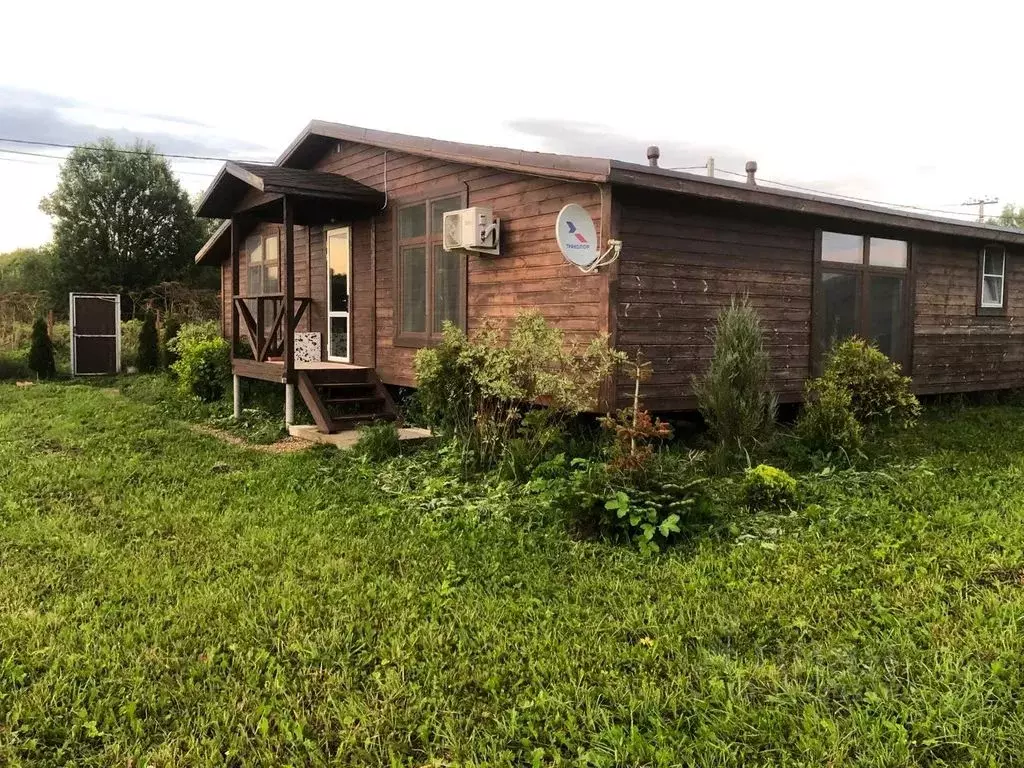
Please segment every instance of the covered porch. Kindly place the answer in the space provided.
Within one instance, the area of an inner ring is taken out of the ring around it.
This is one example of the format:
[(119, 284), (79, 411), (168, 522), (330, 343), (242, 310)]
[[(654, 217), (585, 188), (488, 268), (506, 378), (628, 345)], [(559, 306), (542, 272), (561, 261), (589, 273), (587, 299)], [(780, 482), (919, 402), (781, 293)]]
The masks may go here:
[[(311, 228), (347, 225), (373, 217), (386, 206), (385, 194), (341, 175), (298, 169), (227, 162), (200, 202), (197, 215), (226, 220), (207, 248), (223, 260), (230, 259), (230, 333), (235, 417), (241, 417), (242, 404), (241, 377), (285, 384), (285, 423), (290, 427), (294, 422), (296, 388), (311, 413), (319, 431), (329, 434), (377, 418), (395, 418), (394, 402), (372, 368), (323, 359), (323, 345), (315, 345), (320, 359), (310, 358), (310, 350), (299, 360), (296, 348), (296, 333), (304, 316), (311, 311), (314, 295), (296, 295), (295, 226)], [(240, 251), (249, 232), (265, 224), (280, 224), (279, 290), (262, 292), (242, 291)], [(244, 355), (245, 341), (251, 356)], [(349, 273), (340, 277), (350, 281)]]

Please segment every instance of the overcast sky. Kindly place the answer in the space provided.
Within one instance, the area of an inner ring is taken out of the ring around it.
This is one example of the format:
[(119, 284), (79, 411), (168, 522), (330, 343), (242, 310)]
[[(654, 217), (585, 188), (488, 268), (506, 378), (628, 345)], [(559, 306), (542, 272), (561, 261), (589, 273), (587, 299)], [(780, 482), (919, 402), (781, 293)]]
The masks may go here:
[[(663, 166), (696, 166), (713, 154), (720, 169), (742, 172), (745, 159), (757, 159), (760, 176), (827, 191), (965, 214), (959, 203), (981, 194), (1024, 205), (1024, 155), (1019, 124), (1020, 39), (1024, 8), (1020, 2), (940, 3), (866, 0), (855, 4), (778, 2), (648, 3), (471, 2), (415, 3), (289, 2), (52, 2), (38, 0), (5, 6), (0, 54), (0, 137), (71, 144), (108, 135), (122, 141), (144, 138), (166, 152), (271, 160), (313, 118), (459, 141), (613, 157), (644, 163), (647, 144), (661, 145)], [(0, 152), (0, 251), (47, 241), (51, 225), (37, 204), (55, 185), (58, 161)], [(190, 192), (204, 189), (218, 164), (176, 161), (173, 166)], [(0, 149), (44, 150), (0, 142)]]

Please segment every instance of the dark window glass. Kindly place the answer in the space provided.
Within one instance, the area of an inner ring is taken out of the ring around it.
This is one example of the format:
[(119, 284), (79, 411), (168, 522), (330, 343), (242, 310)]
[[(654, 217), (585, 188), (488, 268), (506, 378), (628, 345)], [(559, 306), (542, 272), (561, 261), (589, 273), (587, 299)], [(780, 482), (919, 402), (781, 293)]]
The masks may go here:
[(460, 317), (461, 288), (460, 284), (462, 255), (457, 252), (446, 252), (441, 245), (434, 245), (433, 318), (432, 330), (439, 334), (443, 329), (443, 322), (448, 321), (461, 326)]
[(333, 316), (329, 318), (329, 346), (328, 355), (334, 357), (348, 357), (349, 353), (348, 348), (349, 318), (346, 316)]
[(421, 203), (421, 204), (410, 206), (400, 209), (398, 216), (399, 220), (399, 238), (403, 240), (411, 238), (424, 237), (426, 233), (426, 205)]
[(824, 326), (820, 337), (826, 352), (835, 343), (856, 334), (859, 322), (860, 275), (846, 272), (824, 272), (822, 276), (824, 308), (823, 316)]
[(869, 280), (869, 331), (871, 339), (876, 343), (879, 349), (894, 361), (902, 361), (904, 357), (904, 327), (902, 307), (903, 299), (903, 278), (889, 275), (870, 275)]
[(422, 246), (402, 248), (400, 255), (401, 291), (401, 331), (411, 333), (426, 333), (426, 249)]

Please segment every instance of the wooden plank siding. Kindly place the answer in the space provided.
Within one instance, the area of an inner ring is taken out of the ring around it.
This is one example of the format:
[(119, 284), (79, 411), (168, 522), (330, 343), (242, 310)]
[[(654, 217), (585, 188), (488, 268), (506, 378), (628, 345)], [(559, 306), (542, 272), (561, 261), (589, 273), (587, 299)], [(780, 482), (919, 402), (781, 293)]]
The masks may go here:
[[(687, 410), (695, 407), (691, 378), (707, 369), (713, 348), (710, 337), (718, 313), (734, 297), (746, 292), (762, 317), (772, 362), (773, 384), (782, 400), (796, 400), (809, 373), (814, 228), (765, 218), (748, 218), (677, 198), (640, 196), (616, 191), (616, 201), (621, 209), (620, 234), (624, 244), (618, 268), (616, 295), (616, 340), (618, 348), (633, 356), (638, 350), (653, 363), (653, 377), (641, 387), (647, 407), (657, 410)], [(621, 376), (617, 386), (619, 406), (629, 404), (633, 384)]]
[[(353, 364), (374, 367), (385, 384), (412, 386), (414, 347), (395, 344), (395, 217), (399, 206), (456, 193), (468, 194), (468, 205), (490, 206), (502, 222), (502, 256), (466, 255), (466, 316), (471, 335), (489, 320), (506, 323), (523, 311), (535, 309), (567, 334), (585, 341), (607, 332), (617, 347), (631, 355), (640, 350), (654, 365), (654, 376), (642, 386), (646, 405), (657, 412), (694, 409), (692, 378), (706, 369), (712, 354), (711, 332), (719, 311), (745, 292), (761, 316), (772, 361), (773, 386), (782, 401), (798, 401), (811, 370), (816, 236), (821, 229), (905, 240), (911, 244), (911, 373), (918, 393), (963, 392), (1024, 386), (1024, 317), (1016, 315), (1024, 308), (1024, 247), (1007, 247), (1005, 317), (978, 314), (979, 252), (984, 241), (894, 229), (871, 230), (862, 225), (798, 211), (783, 211), (689, 196), (533, 176), (344, 142), (311, 164), (316, 170), (338, 173), (388, 193), (388, 206), (372, 218), (323, 226), (295, 227), (295, 295), (313, 299), (299, 329), (321, 332), (326, 355), (326, 279), (325, 230), (332, 226), (352, 226), (351, 324)], [(602, 244), (612, 234), (624, 242), (619, 262), (587, 276), (563, 260), (553, 230), (558, 211), (570, 201), (583, 205), (597, 222)], [(604, 406), (628, 404), (632, 383), (622, 375), (602, 389)], [(231, 260), (224, 261), (221, 276), (225, 334), (230, 331)], [(248, 264), (244, 252), (240, 260), (241, 294), (246, 293)], [(263, 224), (261, 233), (281, 233), (281, 224)], [(242, 228), (238, 239), (243, 245), (248, 232)]]
[(967, 392), (1012, 388), (1024, 386), (1024, 269), (1024, 251), (1006, 248), (1005, 299), (1007, 304), (1005, 316), (979, 315), (977, 309), (979, 278), (979, 243), (949, 240), (932, 240), (914, 245), (915, 301), (913, 347), (913, 374), (916, 390), (921, 393)]
[[(873, 232), (849, 224), (678, 198), (660, 197), (616, 189), (615, 200), (621, 211), (621, 234), (624, 244), (616, 288), (616, 346), (632, 355), (639, 349), (654, 365), (654, 376), (642, 387), (648, 407), (658, 410), (688, 410), (695, 407), (691, 377), (707, 369), (713, 350), (710, 336), (717, 314), (733, 297), (747, 293), (761, 316), (772, 361), (773, 385), (782, 401), (797, 401), (812, 370), (811, 338), (814, 248), (818, 230), (848, 231), (907, 240), (911, 245), (911, 375), (920, 395), (1024, 387), (1024, 249), (1006, 248), (1006, 316), (983, 316), (977, 310), (981, 242), (889, 230)], [(618, 381), (618, 404), (625, 405), (632, 394), (627, 380)]]
[[(567, 202), (579, 202), (600, 223), (602, 195), (599, 185), (553, 180), (487, 168), (469, 166), (392, 151), (386, 152), (386, 185), (384, 149), (347, 142), (315, 163), (315, 170), (339, 173), (388, 193), (388, 209), (372, 220), (353, 224), (353, 363), (374, 365), (381, 379), (387, 384), (412, 385), (414, 348), (395, 345), (395, 314), (393, 220), (397, 206), (448, 193), (468, 192), (468, 205), (489, 206), (502, 221), (502, 255), (498, 257), (467, 254), (467, 325), (471, 335), (489, 318), (503, 322), (528, 309), (536, 309), (568, 334), (586, 337), (608, 330), (607, 278), (603, 275), (584, 275), (563, 260), (553, 235), (557, 213)], [(370, 273), (369, 244), (375, 242), (376, 276)], [(314, 248), (313, 263), (324, 263)], [(314, 296), (314, 308), (324, 298)], [(369, 309), (375, 299), (375, 314)]]

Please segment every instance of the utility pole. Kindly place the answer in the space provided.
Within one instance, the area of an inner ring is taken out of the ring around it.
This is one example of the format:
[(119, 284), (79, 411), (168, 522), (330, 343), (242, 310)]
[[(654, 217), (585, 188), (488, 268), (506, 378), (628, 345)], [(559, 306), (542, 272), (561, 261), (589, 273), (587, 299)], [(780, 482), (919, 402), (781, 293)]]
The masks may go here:
[(978, 221), (983, 224), (985, 219), (984, 208), (985, 204), (994, 204), (999, 202), (999, 198), (973, 198), (969, 199), (960, 205), (967, 206), (978, 205)]

